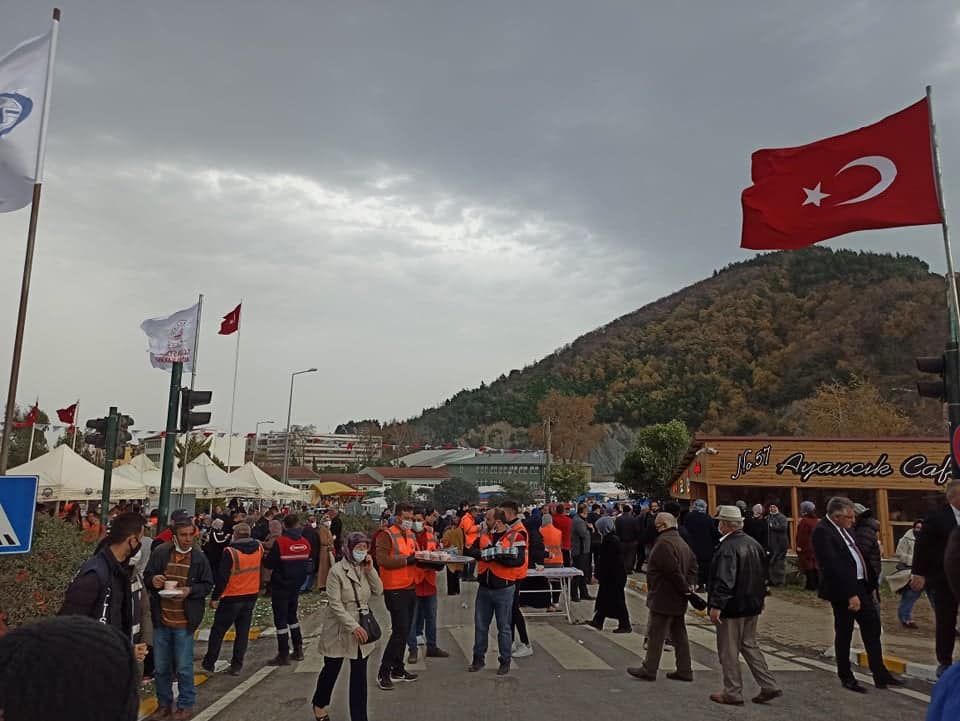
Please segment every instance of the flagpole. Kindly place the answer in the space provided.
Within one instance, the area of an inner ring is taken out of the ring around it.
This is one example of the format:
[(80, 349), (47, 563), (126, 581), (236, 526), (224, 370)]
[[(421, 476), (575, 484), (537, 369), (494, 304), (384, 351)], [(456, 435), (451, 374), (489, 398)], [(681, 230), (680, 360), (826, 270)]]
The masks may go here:
[[(227, 467), (228, 473), (230, 469), (232, 457), (232, 447), (234, 428), (234, 417), (238, 378), (240, 339), (241, 329), (240, 316), (238, 320), (235, 356), (235, 364), (229, 426)], [(242, 316), (242, 310), (243, 300), (241, 297), (240, 307)]]
[[(33, 447), (34, 445), (35, 431), (38, 413), (37, 413), (33, 419), (31, 426), (31, 430), (29, 443), (28, 450), (27, 462), (30, 462), (32, 459)], [(37, 398), (34, 408), (38, 408), (38, 400)]]
[[(191, 394), (194, 389), (197, 364), (203, 297), (203, 293), (199, 294), (196, 327), (194, 339), (194, 346), (192, 358), (190, 388)], [(184, 431), (183, 451), (181, 460), (182, 466), (181, 484), (178, 499), (178, 505), (182, 506), (187, 470), (187, 452), (190, 439), (190, 430), (189, 428)]]
[(40, 203), (43, 167), (45, 155), (47, 126), (49, 115), (52, 90), (53, 70), (56, 52), (60, 18), (60, 9), (56, 7), (53, 11), (51, 38), (45, 82), (43, 108), (41, 116), (35, 178), (33, 191), (26, 249), (17, 321), (2, 435), (0, 439), (0, 476), (6, 473), (9, 457), (11, 428), (15, 410), (15, 405), (21, 361), (26, 317)]
[(79, 416), (80, 400), (78, 397), (76, 404), (73, 418), (74, 434), (73, 445), (72, 450), (76, 453), (77, 445), (78, 433), (79, 429), (78, 424)]
[(928, 103), (930, 133), (937, 195), (942, 220), (941, 225), (945, 250), (951, 303), (953, 316), (951, 325), (956, 324), (956, 328), (960, 328), (960, 301), (953, 262), (951, 245), (943, 192), (939, 148), (937, 141), (936, 128), (933, 117), (933, 107), (932, 86), (928, 85), (925, 90)]

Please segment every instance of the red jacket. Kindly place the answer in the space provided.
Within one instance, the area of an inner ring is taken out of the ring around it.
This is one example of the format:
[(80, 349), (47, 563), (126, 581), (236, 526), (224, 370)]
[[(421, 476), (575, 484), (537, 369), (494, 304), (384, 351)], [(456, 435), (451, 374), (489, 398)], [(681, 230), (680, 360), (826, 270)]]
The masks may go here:
[(570, 551), (571, 547), (571, 536), (573, 521), (565, 512), (561, 514), (559, 513), (553, 515), (553, 525), (561, 531), (561, 545), (563, 550)]

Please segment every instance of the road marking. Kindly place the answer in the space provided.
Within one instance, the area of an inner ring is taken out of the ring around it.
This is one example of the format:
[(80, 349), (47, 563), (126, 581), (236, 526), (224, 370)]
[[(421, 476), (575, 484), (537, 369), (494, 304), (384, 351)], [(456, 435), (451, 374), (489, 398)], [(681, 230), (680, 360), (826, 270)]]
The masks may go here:
[(581, 643), (560, 631), (554, 626), (543, 624), (532, 628), (531, 640), (542, 647), (566, 670), (612, 670), (610, 666), (599, 657), (584, 647)]
[(193, 717), (195, 721), (210, 721), (215, 718), (218, 714), (241, 696), (263, 680), (279, 667), (266, 666), (260, 669), (249, 678), (238, 685), (222, 697)]
[[(805, 672), (810, 669), (793, 662), (769, 650), (770, 646), (761, 646), (767, 663), (768, 671), (798, 671)], [(715, 632), (704, 627), (695, 625), (688, 625), (687, 630), (690, 641), (706, 647), (716, 653), (717, 649), (716, 644), (717, 638)], [(741, 657), (741, 665), (746, 665), (745, 660)]]
[[(930, 702), (930, 696), (907, 688), (896, 687), (888, 689), (895, 693), (928, 703)], [(836, 674), (836, 666), (815, 660), (806, 658), (797, 657), (796, 661)], [(872, 677), (854, 671), (854, 676), (860, 681), (872, 685)]]
[[(637, 656), (641, 658), (645, 657), (646, 651), (643, 647), (643, 637), (636, 633), (628, 634), (602, 634), (603, 638), (618, 645)], [(711, 670), (711, 669), (692, 658), (692, 670), (702, 672)], [(586, 627), (591, 629), (598, 635), (602, 633), (588, 625)], [(670, 650), (670, 647), (665, 647), (664, 651)]]
[[(453, 637), (469, 664), (473, 659), (474, 631), (473, 627), (460, 626), (446, 628)], [(498, 642), (495, 630), (495, 624), (491, 624), (491, 632), (488, 642), (488, 649), (485, 660), (488, 665), (496, 665), (496, 660), (492, 664), (489, 658), (491, 654), (496, 658), (498, 657)], [(511, 666), (519, 669), (519, 665), (515, 659), (511, 659)]]

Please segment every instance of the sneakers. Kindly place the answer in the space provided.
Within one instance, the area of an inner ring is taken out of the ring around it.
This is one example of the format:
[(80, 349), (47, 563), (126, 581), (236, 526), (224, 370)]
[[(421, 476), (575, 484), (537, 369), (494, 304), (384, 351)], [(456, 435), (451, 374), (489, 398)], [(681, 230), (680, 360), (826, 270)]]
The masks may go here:
[(390, 691), (394, 690), (394, 685), (391, 678), (390, 674), (379, 673), (377, 677), (377, 684), (380, 689), (386, 691)]
[(428, 647), (426, 653), (426, 657), (437, 658), (447, 658), (451, 655), (444, 650), (437, 647)]
[(278, 655), (272, 659), (267, 662), (267, 666), (290, 666), (290, 661), (288, 657)]
[(472, 664), (468, 668), (468, 672), (478, 672), (484, 668), (485, 664), (484, 659), (480, 658), (474, 658)]
[(401, 681), (406, 682), (415, 682), (419, 677), (417, 674), (405, 670), (401, 671), (393, 671), (390, 675), (391, 680), (395, 682)]
[(417, 648), (413, 650), (409, 651), (407, 662), (409, 664), (413, 664), (417, 663), (418, 659), (418, 653)]
[(517, 658), (523, 658), (532, 656), (534, 652), (531, 645), (519, 643), (512, 651), (512, 657)]

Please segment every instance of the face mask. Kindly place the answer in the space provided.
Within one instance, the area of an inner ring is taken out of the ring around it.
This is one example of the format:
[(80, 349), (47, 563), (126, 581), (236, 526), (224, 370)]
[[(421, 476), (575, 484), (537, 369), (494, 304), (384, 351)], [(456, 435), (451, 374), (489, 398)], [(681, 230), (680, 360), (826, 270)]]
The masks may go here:
[(192, 546), (189, 546), (185, 549), (180, 546), (178, 541), (175, 538), (174, 542), (175, 546), (175, 550), (182, 555), (187, 553), (192, 550)]
[(138, 546), (137, 550), (128, 560), (129, 565), (136, 566), (140, 562), (142, 555), (142, 548)]
[(312, 527), (315, 529), (317, 528), (317, 524), (315, 521), (310, 523), (311, 527)]
[(420, 521), (414, 521), (413, 524), (413, 530), (418, 533), (423, 531), (424, 526), (424, 522)]
[(352, 553), (354, 560), (358, 563), (362, 563), (366, 560), (368, 553), (366, 550), (354, 549)]
[(323, 520), (323, 525), (328, 528), (331, 527), (332, 523), (333, 522), (329, 520), (325, 520), (324, 522)]
[(402, 520), (400, 525), (403, 530), (408, 531), (413, 528), (413, 521), (409, 520)]
[(139, 560), (142, 548), (142, 542), (138, 541), (135, 546), (131, 550), (131, 555), (129, 560), (132, 565), (136, 563), (136, 560)]

